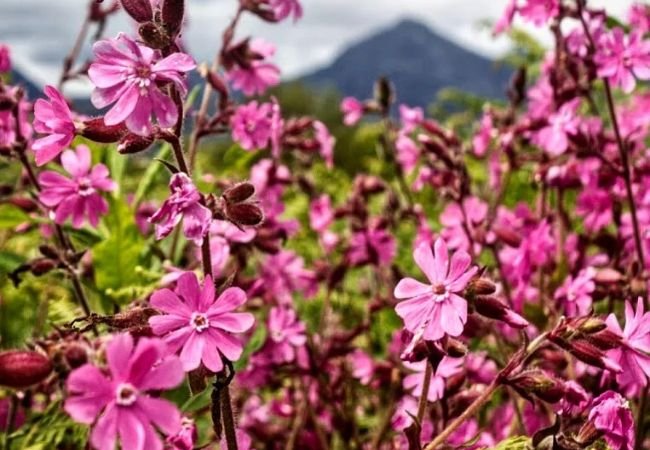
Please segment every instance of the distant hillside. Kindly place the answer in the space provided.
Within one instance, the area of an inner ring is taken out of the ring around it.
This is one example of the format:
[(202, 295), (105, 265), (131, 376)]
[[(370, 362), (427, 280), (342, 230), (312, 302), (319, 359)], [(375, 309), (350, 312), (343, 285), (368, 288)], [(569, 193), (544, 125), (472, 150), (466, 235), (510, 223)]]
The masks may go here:
[(504, 67), (499, 68), (490, 60), (461, 47), (440, 36), (421, 23), (411, 20), (403, 20), (394, 26), (379, 32), (348, 48), (329, 66), (318, 70), (301, 78), (307, 85), (319, 87), (334, 86), (345, 95), (351, 95), (362, 99), (370, 96), (374, 80), (383, 75), (389, 77), (396, 86), (399, 101), (412, 105), (427, 106), (441, 88), (453, 87), (485, 97), (502, 98), (510, 75), (512, 71)]

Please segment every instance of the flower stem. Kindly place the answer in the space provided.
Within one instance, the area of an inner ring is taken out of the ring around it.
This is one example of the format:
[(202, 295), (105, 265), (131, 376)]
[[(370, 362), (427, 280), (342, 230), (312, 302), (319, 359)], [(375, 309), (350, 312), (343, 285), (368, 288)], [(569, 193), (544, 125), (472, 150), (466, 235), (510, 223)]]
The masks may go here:
[(427, 359), (426, 364), (426, 368), (425, 370), (421, 396), (419, 400), (417, 415), (418, 424), (421, 426), (426, 410), (428, 400), (428, 396), (433, 369), (431, 364)]

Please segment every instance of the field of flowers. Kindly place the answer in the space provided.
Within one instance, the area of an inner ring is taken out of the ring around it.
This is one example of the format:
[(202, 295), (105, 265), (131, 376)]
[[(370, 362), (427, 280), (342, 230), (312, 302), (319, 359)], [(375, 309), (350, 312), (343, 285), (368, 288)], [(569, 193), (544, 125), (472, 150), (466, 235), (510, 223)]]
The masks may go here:
[[(273, 63), (275, 45), (237, 31), (243, 15), (282, 26), (303, 16), (300, 0), (231, 0), (232, 21), (224, 25), (213, 63), (198, 63), (183, 47), (185, 0), (93, 0), (59, 78), (44, 88), (41, 98), (30, 98), (10, 77), (12, 50), (0, 44), (0, 450), (315, 449), (635, 449), (650, 448), (650, 318), (648, 290), (650, 263), (650, 90), (650, 6), (636, 3), (622, 20), (581, 0), (511, 0), (493, 33), (509, 33), (518, 43), (507, 60), (516, 66), (505, 100), (465, 99), (449, 110), (432, 108), (432, 114), (399, 102), (390, 79), (378, 78), (372, 98), (338, 100), (280, 85), (280, 69)], [(89, 78), (96, 115), (81, 115), (64, 95), (68, 80)], [(514, 18), (552, 31), (555, 45), (546, 50), (512, 27)], [(115, 36), (102, 36), (103, 25), (116, 14), (128, 14), (134, 26)], [(196, 70), (203, 79), (198, 86), (188, 86), (188, 75)], [(84, 45), (92, 46), (91, 60), (81, 58)]]

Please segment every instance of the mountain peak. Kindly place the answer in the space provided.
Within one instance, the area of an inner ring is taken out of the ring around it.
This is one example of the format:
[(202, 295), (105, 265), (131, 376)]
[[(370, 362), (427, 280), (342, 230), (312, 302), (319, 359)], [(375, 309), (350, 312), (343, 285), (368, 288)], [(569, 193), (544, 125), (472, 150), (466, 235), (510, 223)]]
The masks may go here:
[(399, 101), (415, 106), (426, 106), (435, 99), (437, 92), (443, 88), (452, 87), (464, 90), (481, 96), (503, 98), (511, 70), (496, 67), (492, 61), (474, 53), (456, 44), (432, 30), (425, 24), (413, 18), (403, 18), (392, 25), (352, 45), (340, 54), (330, 66), (321, 69), (302, 78), (305, 83), (312, 86), (334, 86), (345, 95), (350, 95), (359, 98), (367, 98), (370, 94), (373, 82), (380, 76), (384, 75), (389, 77), (396, 87)]

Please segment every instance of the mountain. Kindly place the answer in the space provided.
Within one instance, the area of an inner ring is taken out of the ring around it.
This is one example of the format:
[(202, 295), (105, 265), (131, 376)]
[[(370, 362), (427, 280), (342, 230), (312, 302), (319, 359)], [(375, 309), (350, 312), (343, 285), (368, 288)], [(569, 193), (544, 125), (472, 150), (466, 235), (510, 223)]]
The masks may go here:
[(362, 99), (370, 97), (373, 83), (379, 76), (387, 76), (396, 86), (398, 101), (414, 106), (426, 106), (433, 100), (440, 89), (453, 87), (482, 96), (503, 99), (506, 86), (512, 71), (504, 67), (499, 67), (492, 61), (459, 46), (435, 33), (425, 25), (413, 20), (403, 20), (393, 26), (379, 32), (351, 46), (344, 51), (328, 66), (301, 77), (300, 81), (310, 86), (319, 87), (333, 86), (342, 93)]

